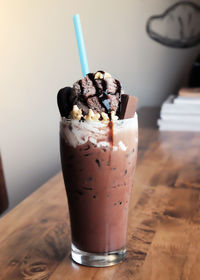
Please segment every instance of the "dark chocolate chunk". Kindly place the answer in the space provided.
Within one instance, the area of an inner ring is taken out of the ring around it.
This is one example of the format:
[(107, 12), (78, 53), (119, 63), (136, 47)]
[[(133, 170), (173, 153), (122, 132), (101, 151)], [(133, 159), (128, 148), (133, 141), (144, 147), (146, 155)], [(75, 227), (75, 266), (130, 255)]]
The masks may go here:
[(134, 153), (135, 149), (134, 148), (131, 150), (132, 151), (127, 154), (126, 155), (127, 159), (129, 157)]
[(83, 155), (86, 157), (87, 157), (91, 155), (92, 155), (92, 153), (88, 153)]
[(86, 75), (81, 81), (82, 84), (83, 94), (84, 97), (87, 98), (96, 94), (96, 90), (91, 79), (90, 79), (88, 75)]
[(83, 187), (84, 190), (93, 190), (93, 188), (89, 187)]
[(118, 88), (118, 84), (114, 78), (110, 77), (111, 78), (105, 78), (106, 83), (107, 87), (108, 94), (109, 93), (114, 94), (116, 93)]
[(81, 197), (84, 193), (80, 190), (76, 191), (76, 193), (80, 195)]
[(99, 101), (97, 96), (92, 96), (94, 97), (90, 97), (87, 99), (87, 103), (90, 109), (91, 109), (96, 113), (98, 113), (105, 112), (105, 108), (101, 106), (100, 102)]
[(102, 92), (104, 90), (103, 83), (104, 80), (100, 79), (97, 79), (95, 80), (96, 84), (97, 87), (99, 92)]
[(134, 117), (134, 115), (136, 111), (137, 105), (137, 101), (138, 101), (136, 97), (125, 94), (122, 94), (121, 97), (121, 102), (120, 113), (119, 118), (122, 119), (126, 119)]
[(81, 109), (84, 115), (87, 115), (89, 111), (89, 109), (87, 105), (82, 101), (81, 100), (77, 100), (73, 105), (77, 105), (79, 109)]
[(80, 82), (75, 82), (73, 85), (74, 96), (79, 96), (81, 93), (81, 87), (79, 83)]
[(96, 162), (99, 168), (101, 167), (100, 161), (97, 159), (96, 158)]
[(90, 149), (90, 145), (88, 143), (85, 148), (82, 149), (85, 150), (89, 150)]
[(116, 112), (118, 108), (119, 104), (119, 93), (115, 94), (117, 95), (108, 95), (108, 99), (110, 100), (110, 109), (111, 111), (115, 111)]

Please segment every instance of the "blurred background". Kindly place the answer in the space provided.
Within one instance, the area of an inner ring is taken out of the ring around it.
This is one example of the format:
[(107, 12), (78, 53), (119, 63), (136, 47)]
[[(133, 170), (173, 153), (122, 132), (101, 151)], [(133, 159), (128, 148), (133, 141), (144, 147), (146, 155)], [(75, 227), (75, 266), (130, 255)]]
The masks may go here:
[[(0, 109), (0, 147), (9, 201), (9, 210), (60, 170), (59, 145), (58, 133), (59, 125), (59, 115), (56, 102), (56, 96), (59, 89), (65, 86), (69, 86), (82, 77), (72, 19), (73, 14), (78, 13), (80, 14), (85, 41), (90, 71), (105, 70), (121, 81), (127, 93), (138, 96), (139, 102), (139, 108), (150, 106), (159, 106), (168, 95), (176, 93), (181, 86), (187, 85), (189, 75), (193, 63), (200, 51), (199, 45), (183, 48), (177, 48), (169, 47), (152, 40), (146, 31), (147, 20), (154, 15), (161, 14), (169, 7), (179, 1), (141, 0), (108, 1), (76, 0), (71, 1), (61, 0), (0, 0), (0, 46), (1, 76), (0, 91), (1, 96)], [(199, 0), (191, 2), (198, 4)], [(165, 32), (169, 31), (167, 26)]]

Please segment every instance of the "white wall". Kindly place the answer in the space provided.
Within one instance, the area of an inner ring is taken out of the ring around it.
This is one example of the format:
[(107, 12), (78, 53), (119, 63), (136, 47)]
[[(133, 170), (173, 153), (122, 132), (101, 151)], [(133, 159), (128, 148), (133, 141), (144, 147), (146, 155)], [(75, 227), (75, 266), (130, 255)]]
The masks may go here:
[(106, 1), (78, 0), (69, 1), (65, 0), (5, 0), (0, 2), (0, 59), (1, 63), (0, 78), (0, 92), (1, 96), (0, 109), (0, 144), (11, 208), (53, 175), (60, 170), (58, 138), (58, 126), (59, 116), (56, 101), (56, 95), (59, 88), (69, 85), (81, 77), (81, 73), (72, 21), (72, 16), (75, 12), (80, 14), (83, 28), (90, 68), (91, 72), (101, 69), (106, 70), (121, 80), (127, 92), (139, 96), (140, 107), (146, 105), (159, 105), (168, 94), (175, 91), (182, 83), (200, 47), (182, 50), (168, 48), (153, 41), (146, 35), (145, 26), (148, 17), (158, 12), (162, 12), (175, 1), (143, 0)]

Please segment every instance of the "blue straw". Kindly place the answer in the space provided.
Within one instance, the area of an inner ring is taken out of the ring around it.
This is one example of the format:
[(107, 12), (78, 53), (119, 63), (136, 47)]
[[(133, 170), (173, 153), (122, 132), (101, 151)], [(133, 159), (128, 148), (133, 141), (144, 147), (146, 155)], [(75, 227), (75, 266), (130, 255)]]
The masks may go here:
[(89, 73), (89, 69), (88, 65), (86, 52), (84, 42), (81, 25), (80, 18), (81, 17), (77, 14), (73, 16), (73, 20), (75, 31), (78, 48), (80, 60), (83, 77), (84, 77)]

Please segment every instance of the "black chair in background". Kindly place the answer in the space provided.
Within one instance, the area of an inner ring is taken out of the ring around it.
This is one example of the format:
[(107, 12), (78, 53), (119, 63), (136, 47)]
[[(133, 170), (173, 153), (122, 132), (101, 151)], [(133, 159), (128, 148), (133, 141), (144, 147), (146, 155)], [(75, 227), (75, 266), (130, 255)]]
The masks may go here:
[(8, 198), (6, 188), (5, 179), (4, 175), (2, 162), (1, 157), (1, 153), (0, 155), (0, 216), (8, 207)]

